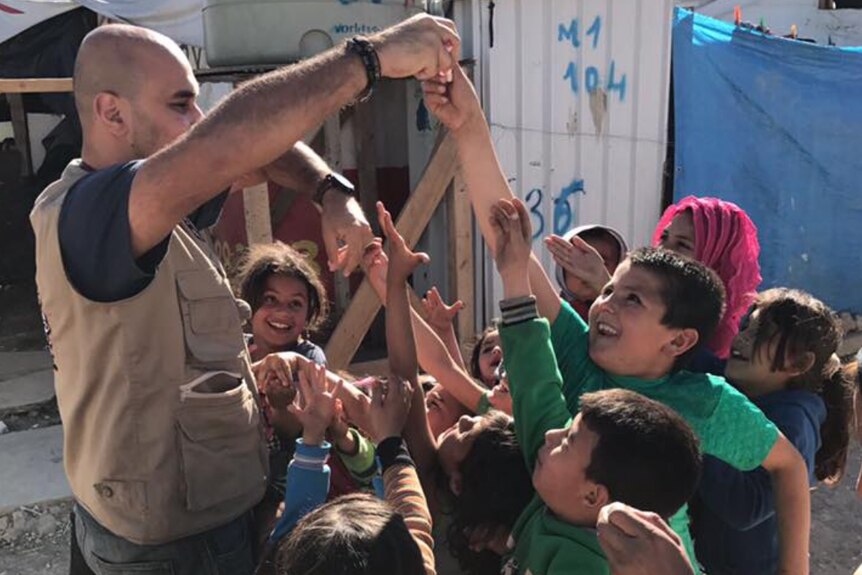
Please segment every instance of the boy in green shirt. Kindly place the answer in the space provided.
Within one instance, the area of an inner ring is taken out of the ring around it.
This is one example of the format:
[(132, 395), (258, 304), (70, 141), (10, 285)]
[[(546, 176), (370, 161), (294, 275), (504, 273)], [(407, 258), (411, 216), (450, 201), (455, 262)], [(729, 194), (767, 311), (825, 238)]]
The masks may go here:
[[(526, 282), (521, 277), (523, 270), (517, 272), (520, 295), (535, 294), (538, 311), (553, 327), (554, 350), (563, 375), (563, 391), (570, 409), (578, 408), (578, 399), (586, 391), (619, 387), (632, 389), (669, 406), (685, 418), (699, 436), (703, 450), (744, 471), (760, 465), (771, 474), (779, 523), (780, 549), (779, 574), (808, 574), (810, 503), (805, 463), (790, 442), (754, 407), (722, 379), (679, 371), (689, 354), (708, 339), (721, 314), (723, 303), (721, 282), (696, 262), (650, 250), (621, 264), (590, 310), (590, 327), (570, 316), (574, 313), (559, 297), (536, 257), (530, 253), (530, 216), (521, 202), (515, 200), (498, 161), (487, 124), (472, 85), (460, 69), (455, 68), (451, 84), (438, 79), (424, 82), (425, 100), (430, 110), (449, 128), (457, 147), (462, 173), (482, 234), (497, 258), (504, 248), (492, 225), (491, 211), (501, 203), (508, 218), (521, 222), (521, 240), (527, 247), (523, 269), (530, 269)], [(535, 365), (552, 360), (553, 355), (526, 357), (522, 372), (510, 354), (524, 341), (503, 339), (510, 384), (519, 376), (523, 386), (530, 386)], [(693, 559), (685, 514), (681, 511), (672, 523)]]
[[(528, 242), (506, 241), (496, 256), (508, 298), (500, 303), (502, 315), (501, 339), (514, 356), (507, 357), (517, 436), (538, 494), (517, 521), (512, 533), (512, 555), (503, 572), (535, 575), (561, 573), (608, 574), (608, 563), (600, 547), (595, 528), (601, 508), (615, 500), (657, 514), (666, 519), (684, 505), (694, 491), (700, 471), (700, 455), (697, 439), (685, 421), (670, 408), (629, 390), (615, 389), (586, 394), (580, 398), (580, 412), (572, 419), (562, 393), (562, 381), (550, 343), (550, 331), (546, 320), (539, 319), (527, 278)], [(510, 228), (520, 227), (500, 211), (495, 226), (500, 236), (508, 236)], [(524, 256), (522, 269), (517, 265), (519, 248)]]

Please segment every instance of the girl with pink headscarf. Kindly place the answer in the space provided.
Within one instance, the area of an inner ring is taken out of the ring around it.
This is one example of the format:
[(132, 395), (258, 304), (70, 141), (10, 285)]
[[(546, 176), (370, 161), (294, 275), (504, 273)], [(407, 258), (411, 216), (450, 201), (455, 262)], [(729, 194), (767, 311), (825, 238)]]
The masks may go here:
[(714, 354), (722, 360), (728, 357), (732, 340), (738, 331), (741, 318), (746, 314), (756, 296), (756, 291), (762, 280), (758, 258), (760, 249), (757, 237), (757, 228), (745, 212), (735, 204), (714, 198), (701, 198), (689, 196), (666, 209), (655, 230), (652, 242), (654, 246), (660, 246), (694, 258), (716, 272), (723, 281), (726, 291), (726, 311), (707, 347)]

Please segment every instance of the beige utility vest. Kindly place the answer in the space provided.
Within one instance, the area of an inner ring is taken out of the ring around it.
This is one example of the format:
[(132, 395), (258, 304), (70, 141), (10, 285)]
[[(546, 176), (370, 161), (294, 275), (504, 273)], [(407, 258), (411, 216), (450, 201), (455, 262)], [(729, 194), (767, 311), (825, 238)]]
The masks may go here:
[(117, 535), (139, 544), (160, 544), (217, 527), (243, 514), (261, 499), (267, 482), (268, 460), (238, 307), (222, 269), (206, 241), (185, 224), (174, 227), (165, 256), (148, 288), (128, 299), (110, 303), (93, 302), (79, 294), (69, 282), (63, 265), (58, 238), (58, 219), (68, 189), (87, 173), (77, 159), (38, 198), (30, 216), (36, 239), (37, 285), (56, 366), (55, 384), (64, 430), (64, 464), (74, 497), (105, 527)]

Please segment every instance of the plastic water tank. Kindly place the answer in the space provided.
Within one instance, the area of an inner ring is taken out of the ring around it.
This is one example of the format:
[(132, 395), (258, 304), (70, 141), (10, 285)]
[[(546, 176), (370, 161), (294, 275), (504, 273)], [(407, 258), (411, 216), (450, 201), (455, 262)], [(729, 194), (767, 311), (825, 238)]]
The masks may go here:
[(207, 61), (212, 66), (238, 66), (287, 63), (311, 56), (327, 49), (349, 37), (372, 34), (424, 10), (424, 2), (419, 0), (319, 0), (204, 0), (203, 21)]

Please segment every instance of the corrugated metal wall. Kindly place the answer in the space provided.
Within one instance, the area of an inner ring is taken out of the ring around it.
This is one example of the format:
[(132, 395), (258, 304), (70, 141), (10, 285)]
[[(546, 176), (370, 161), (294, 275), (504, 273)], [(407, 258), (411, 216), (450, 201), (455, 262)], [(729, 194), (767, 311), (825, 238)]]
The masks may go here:
[[(550, 271), (553, 263), (540, 239), (551, 233), (561, 234), (575, 225), (600, 222), (620, 229), (632, 247), (647, 244), (660, 212), (663, 166), (666, 152), (672, 0), (498, 0), (491, 19), (487, 0), (482, 0), (480, 38), (483, 49), (483, 96), (498, 153), (515, 192), (526, 202), (533, 215), (534, 247)], [(497, 314), (496, 305), (502, 290), (489, 257), (484, 258), (485, 321)]]

